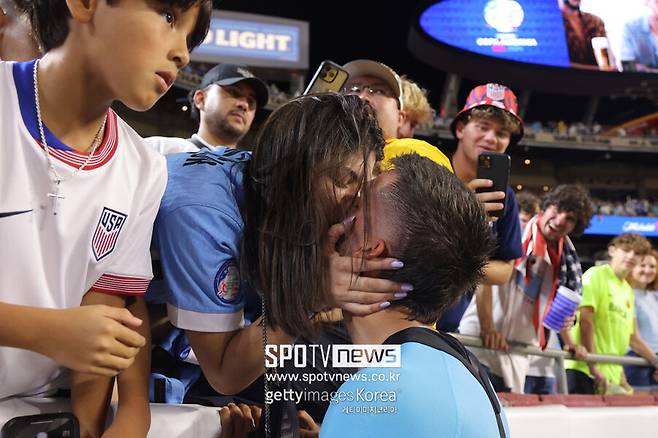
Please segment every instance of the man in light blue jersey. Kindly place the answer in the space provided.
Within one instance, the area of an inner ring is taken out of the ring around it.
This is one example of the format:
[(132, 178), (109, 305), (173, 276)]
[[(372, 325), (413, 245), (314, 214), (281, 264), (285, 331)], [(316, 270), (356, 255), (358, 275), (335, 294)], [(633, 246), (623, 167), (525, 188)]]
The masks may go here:
[[(400, 366), (395, 368), (370, 367), (361, 369), (335, 392), (321, 428), (321, 436), (359, 437), (364, 436), (399, 437), (411, 433), (414, 437), (446, 436), (477, 437), (499, 437), (508, 435), (506, 421), (497, 399), (476, 360), (468, 355), (457, 341), (432, 329), (432, 324), (442, 312), (479, 282), (492, 247), (492, 239), (483, 208), (472, 193), (447, 169), (417, 154), (407, 154), (392, 160), (395, 169), (383, 173), (371, 183), (368, 189), (368, 201), (357, 207), (354, 222), (341, 245), (341, 253), (365, 257), (396, 257), (404, 262), (404, 267), (394, 272), (370, 272), (370, 276), (399, 281), (414, 280), (414, 291), (384, 310), (370, 316), (359, 316), (344, 311), (345, 323), (354, 344), (400, 344)], [(272, 299), (285, 299), (291, 292), (274, 290)], [(434, 346), (449, 344), (447, 348)]]

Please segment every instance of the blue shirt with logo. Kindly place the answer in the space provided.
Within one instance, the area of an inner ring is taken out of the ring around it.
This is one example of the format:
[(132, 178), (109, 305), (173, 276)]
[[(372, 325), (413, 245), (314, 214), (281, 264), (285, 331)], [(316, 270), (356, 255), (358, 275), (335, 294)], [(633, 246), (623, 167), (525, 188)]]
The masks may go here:
[[(164, 280), (150, 288), (148, 297), (149, 301), (167, 303), (169, 320), (178, 328), (207, 332), (223, 332), (237, 330), (246, 324), (243, 315), (247, 302), (252, 298), (240, 276), (239, 269), (239, 248), (243, 230), (243, 223), (239, 207), (243, 199), (243, 173), (251, 154), (247, 152), (222, 147), (214, 151), (177, 154), (167, 156), (169, 180), (154, 227), (154, 245), (160, 257)], [(246, 323), (254, 318), (261, 307), (250, 305)]]
[[(244, 282), (239, 273), (239, 251), (243, 230), (243, 223), (240, 210), (244, 195), (243, 186), (244, 171), (250, 157), (248, 152), (221, 147), (213, 151), (205, 150), (194, 153), (167, 155), (168, 182), (154, 227), (153, 246), (159, 256), (162, 269), (162, 279), (152, 282), (145, 298), (151, 303), (166, 303), (169, 320), (176, 328), (155, 347), (166, 352), (168, 359), (163, 362), (154, 357), (149, 396), (153, 402), (183, 403), (185, 395), (201, 374), (187, 338), (181, 329), (215, 333), (235, 331), (252, 322), (260, 315), (260, 298)], [(154, 381), (164, 382), (164, 391), (155, 391)]]
[[(493, 407), (483, 387), (460, 361), (446, 353), (416, 342), (408, 342), (401, 345), (401, 368), (365, 368), (356, 373), (351, 380), (345, 382), (334, 396), (321, 427), (320, 438), (333, 437), (347, 438), (351, 437), (396, 438), (408, 436), (419, 437), (499, 438), (499, 432)], [(510, 431), (503, 411), (502, 416), (507, 437)]]

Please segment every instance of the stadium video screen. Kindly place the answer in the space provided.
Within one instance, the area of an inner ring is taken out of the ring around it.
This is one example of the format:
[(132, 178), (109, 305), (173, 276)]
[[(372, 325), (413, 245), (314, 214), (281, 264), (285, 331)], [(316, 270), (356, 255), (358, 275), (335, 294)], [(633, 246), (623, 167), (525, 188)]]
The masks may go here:
[(431, 37), (441, 43), (483, 55), (533, 64), (618, 72), (625, 71), (658, 72), (658, 0), (542, 0), (443, 0), (430, 5), (420, 14), (420, 27)]

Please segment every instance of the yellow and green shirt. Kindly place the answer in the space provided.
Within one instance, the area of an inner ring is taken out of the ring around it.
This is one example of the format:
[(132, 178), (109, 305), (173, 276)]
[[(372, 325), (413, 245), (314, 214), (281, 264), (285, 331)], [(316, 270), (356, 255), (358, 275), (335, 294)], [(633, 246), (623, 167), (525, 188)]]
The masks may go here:
[[(618, 277), (614, 272), (609, 264), (589, 268), (583, 276), (583, 297), (579, 307), (592, 307), (594, 312), (595, 334), (595, 353), (600, 354), (623, 356), (628, 350), (632, 333), (634, 329), (634, 294), (633, 290), (627, 281)], [(620, 384), (622, 365), (600, 363), (597, 367), (610, 383)], [(586, 362), (568, 360), (565, 364), (565, 368), (581, 371), (591, 376)], [(580, 325), (576, 324), (571, 332), (575, 342), (581, 344)]]

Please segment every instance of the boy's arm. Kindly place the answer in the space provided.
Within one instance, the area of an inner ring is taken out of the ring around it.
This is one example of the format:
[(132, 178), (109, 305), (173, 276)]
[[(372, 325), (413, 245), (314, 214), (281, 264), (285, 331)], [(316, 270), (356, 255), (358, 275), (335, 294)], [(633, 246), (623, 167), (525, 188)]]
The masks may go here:
[(633, 351), (640, 356), (649, 361), (654, 368), (658, 368), (658, 358), (656, 354), (647, 343), (643, 340), (639, 334), (637, 319), (638, 318), (634, 318), (634, 330), (630, 338), (630, 346)]
[(475, 292), (477, 313), (480, 324), (480, 335), (485, 347), (498, 350), (507, 350), (508, 346), (505, 338), (501, 333), (496, 330), (493, 319), (493, 311), (492, 307), (493, 297), (492, 287), (489, 285), (479, 285)]
[(513, 266), (514, 260), (498, 260), (492, 259), (484, 266), (484, 276), (481, 283), (488, 285), (500, 285), (509, 281), (513, 271)]
[(0, 303), (0, 345), (33, 351), (49, 357), (63, 366), (77, 371), (112, 377), (132, 364), (139, 348), (144, 345), (145, 339), (131, 328), (139, 327), (142, 321), (130, 314), (128, 310), (99, 305), (64, 309), (52, 309)]
[[(118, 377), (120, 399), (118, 412), (113, 424), (122, 427), (123, 431), (131, 436), (146, 436), (150, 419), (148, 407), (148, 385), (147, 381), (150, 362), (150, 341), (148, 331), (148, 320), (139, 327), (140, 333), (146, 340), (145, 348), (141, 348), (135, 359), (135, 362)], [(102, 434), (106, 420), (109, 403), (114, 382), (114, 378), (73, 372), (71, 382), (73, 412), (80, 422), (81, 436), (97, 437)], [(122, 307), (126, 305), (124, 296), (92, 292), (87, 292), (82, 301), (82, 306), (102, 304), (113, 307)], [(131, 307), (143, 320), (147, 318), (142, 298), (137, 298), (136, 303)], [(128, 406), (133, 410), (133, 424), (126, 421)]]
[[(596, 353), (595, 342), (595, 333), (594, 310), (591, 306), (586, 306), (584, 307), (580, 307), (580, 333), (583, 346), (584, 345), (588, 352)], [(601, 390), (604, 394), (607, 384), (607, 380), (600, 371), (596, 363), (590, 362), (588, 364), (590, 372), (594, 379), (597, 386), (602, 387)]]
[(136, 437), (146, 437), (150, 426), (150, 410), (148, 392), (148, 382), (150, 370), (151, 352), (151, 343), (149, 331), (148, 312), (145, 300), (141, 296), (135, 298), (135, 302), (127, 307), (135, 315), (144, 320), (143, 329), (141, 333), (146, 339), (146, 345), (140, 350), (132, 367), (117, 375), (119, 400), (117, 413), (113, 422), (103, 436), (105, 438), (115, 437), (119, 438)]
[(563, 327), (559, 332), (562, 339), (564, 345), (564, 349), (572, 353), (573, 357), (576, 359), (582, 360), (586, 358), (588, 351), (586, 347), (578, 344), (573, 340), (573, 336), (571, 334), (571, 326), (567, 327)]

